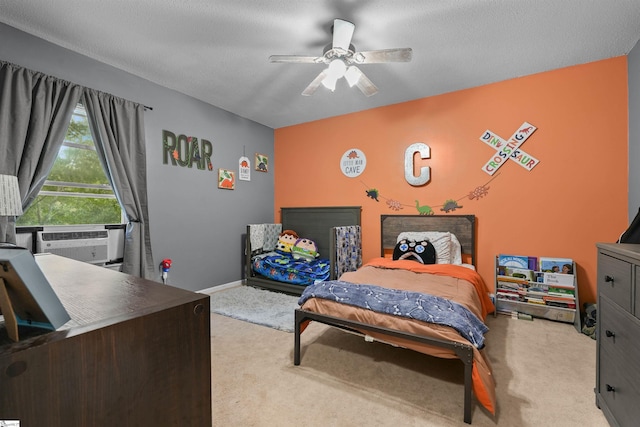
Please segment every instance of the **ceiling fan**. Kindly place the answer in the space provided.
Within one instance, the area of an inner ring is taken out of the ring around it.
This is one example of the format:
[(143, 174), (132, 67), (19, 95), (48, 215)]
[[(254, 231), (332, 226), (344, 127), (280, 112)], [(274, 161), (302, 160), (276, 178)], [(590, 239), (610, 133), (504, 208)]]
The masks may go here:
[(379, 91), (373, 82), (355, 65), (394, 62), (410, 62), (412, 57), (412, 48), (400, 48), (366, 51), (357, 51), (351, 42), (355, 27), (353, 23), (340, 19), (335, 19), (333, 26), (333, 36), (332, 43), (326, 46), (322, 56), (273, 55), (268, 58), (271, 63), (314, 63), (328, 65), (307, 87), (301, 94), (308, 97), (313, 94), (321, 84), (333, 92), (338, 80), (344, 76), (350, 87), (357, 86), (365, 96), (371, 96)]

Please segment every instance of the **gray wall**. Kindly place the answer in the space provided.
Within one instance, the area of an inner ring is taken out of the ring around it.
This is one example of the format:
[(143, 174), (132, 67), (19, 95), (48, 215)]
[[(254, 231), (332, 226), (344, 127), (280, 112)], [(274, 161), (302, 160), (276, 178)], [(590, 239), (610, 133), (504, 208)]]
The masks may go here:
[(640, 126), (640, 43), (637, 43), (628, 56), (628, 85), (629, 109), (628, 113), (629, 131), (629, 157), (628, 161), (629, 177), (629, 222), (631, 222), (638, 212), (640, 205), (640, 166)]
[[(169, 284), (191, 290), (199, 290), (242, 279), (242, 239), (248, 223), (274, 222), (274, 180), (272, 171), (267, 173), (251, 172), (251, 181), (238, 181), (235, 190), (217, 189), (217, 169), (223, 168), (237, 171), (239, 158), (245, 153), (254, 166), (254, 153), (258, 152), (267, 155), (273, 165), (274, 134), (272, 129), (132, 75), (126, 72), (55, 45), (0, 23), (0, 59), (9, 62), (152, 107), (145, 115), (149, 211), (152, 248), (156, 266), (164, 258), (171, 258), (174, 262), (168, 278)], [(213, 171), (162, 164), (162, 133), (163, 129), (209, 141), (213, 144)], [(184, 78), (190, 78), (186, 69)]]

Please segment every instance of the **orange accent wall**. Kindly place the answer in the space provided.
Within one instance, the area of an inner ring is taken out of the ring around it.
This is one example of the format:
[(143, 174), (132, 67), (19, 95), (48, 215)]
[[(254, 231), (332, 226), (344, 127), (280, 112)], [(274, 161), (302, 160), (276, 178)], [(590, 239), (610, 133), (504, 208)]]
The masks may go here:
[[(477, 218), (478, 271), (491, 288), (494, 278), (494, 258), (499, 253), (539, 256), (571, 257), (576, 261), (581, 302), (596, 301), (596, 242), (614, 242), (628, 225), (628, 187), (627, 58), (622, 56), (610, 59), (556, 70), (450, 93), (275, 130), (274, 162), (276, 220), (280, 218), (279, 208), (298, 206), (362, 206), (363, 254), (365, 260), (379, 256), (380, 214), (417, 214), (415, 203), (432, 206), (436, 214), (444, 214), (440, 209), (447, 199), (456, 199), (461, 207), (448, 214), (475, 214)], [(478, 139), (488, 129), (507, 140), (525, 120), (536, 126), (538, 130), (520, 147), (541, 162), (530, 172), (511, 161), (505, 163), (492, 178), (480, 169), (496, 151)], [(404, 152), (415, 141), (429, 145), (432, 157), (423, 163), (431, 168), (431, 181), (422, 186), (414, 188), (404, 178)], [(340, 170), (340, 158), (349, 148), (359, 148), (367, 157), (365, 172), (355, 178), (347, 178)], [(485, 197), (469, 199), (468, 195), (483, 184), (487, 189)], [(374, 188), (379, 191), (379, 202), (367, 197), (366, 190)], [(387, 205), (390, 200), (400, 202), (403, 208), (397, 212)], [(355, 89), (352, 96), (362, 96)]]

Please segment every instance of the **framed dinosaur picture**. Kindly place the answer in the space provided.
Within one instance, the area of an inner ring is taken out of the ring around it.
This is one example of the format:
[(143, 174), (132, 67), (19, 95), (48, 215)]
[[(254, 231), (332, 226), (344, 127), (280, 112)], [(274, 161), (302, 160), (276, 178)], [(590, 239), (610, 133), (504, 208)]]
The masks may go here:
[(255, 170), (257, 171), (264, 172), (268, 172), (268, 158), (265, 154), (255, 153)]
[(235, 189), (235, 173), (229, 170), (220, 168), (218, 171), (218, 188), (231, 190)]

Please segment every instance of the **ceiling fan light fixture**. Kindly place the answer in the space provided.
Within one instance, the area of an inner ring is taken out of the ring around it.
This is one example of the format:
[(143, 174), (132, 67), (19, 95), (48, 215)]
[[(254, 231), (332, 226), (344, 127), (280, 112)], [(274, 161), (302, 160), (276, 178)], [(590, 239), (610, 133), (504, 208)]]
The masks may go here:
[(337, 80), (345, 75), (347, 68), (345, 62), (341, 59), (334, 59), (329, 63), (328, 70), (329, 76), (333, 77)]
[(325, 70), (327, 74), (325, 78), (322, 80), (322, 84), (328, 89), (332, 91), (335, 91), (337, 81), (345, 75), (347, 69), (346, 65), (343, 60), (339, 59), (333, 59), (329, 64), (328, 68)]
[(335, 91), (337, 82), (340, 78), (344, 77), (350, 87), (356, 86), (367, 97), (377, 94), (378, 90), (375, 84), (355, 65), (397, 62), (410, 62), (412, 57), (412, 48), (398, 48), (358, 52), (351, 43), (355, 27), (353, 23), (340, 19), (335, 19), (332, 29), (333, 34), (331, 43), (324, 48), (322, 56), (278, 55), (273, 55), (269, 57), (270, 62), (327, 64), (327, 66), (302, 92), (302, 96), (310, 96), (322, 85), (331, 91)]
[(349, 66), (346, 71), (344, 75), (344, 76), (348, 83), (350, 87), (352, 87), (357, 84), (361, 74), (358, 69), (354, 66)]
[(322, 85), (328, 89), (333, 92), (335, 91), (337, 81), (340, 77), (331, 76), (333, 75), (329, 74), (322, 80)]

